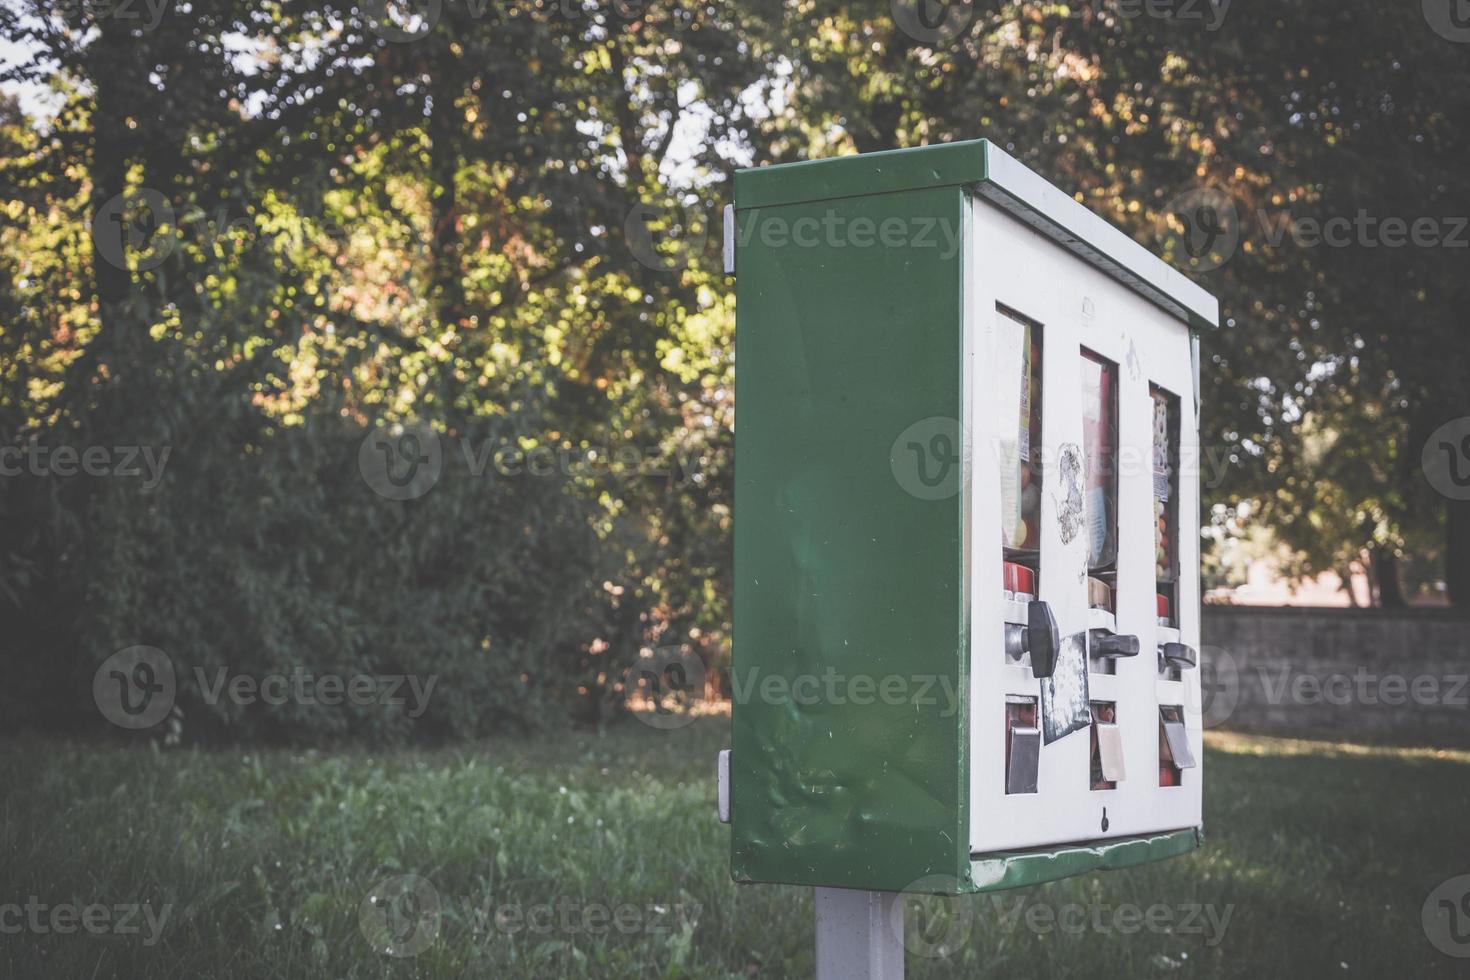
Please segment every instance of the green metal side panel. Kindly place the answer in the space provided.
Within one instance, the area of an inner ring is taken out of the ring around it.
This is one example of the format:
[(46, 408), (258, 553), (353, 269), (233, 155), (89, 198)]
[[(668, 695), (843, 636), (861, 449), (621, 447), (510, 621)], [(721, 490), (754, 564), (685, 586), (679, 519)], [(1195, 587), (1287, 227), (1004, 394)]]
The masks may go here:
[[(738, 344), (731, 784), (732, 874), (736, 880), (899, 891), (923, 875), (946, 875), (968, 889), (968, 631), (964, 574), (962, 492), (937, 500), (918, 499), (899, 485), (889, 459), (896, 439), (909, 425), (931, 417), (962, 417), (962, 256), (943, 247), (812, 244), (768, 244), (759, 226), (769, 220), (789, 229), (799, 219), (883, 222), (890, 218), (943, 222), (959, 236), (965, 221), (964, 192), (956, 185), (748, 210), (738, 194), (754, 175), (737, 177)], [(860, 678), (904, 686), (904, 697), (875, 696)], [(759, 183), (773, 195), (777, 187), (768, 174)]]
[(1044, 850), (983, 855), (974, 858), (972, 874), (974, 887), (976, 891), (994, 891), (1039, 884), (1096, 870), (1115, 870), (1183, 855), (1202, 845), (1202, 833), (1197, 829), (1188, 829), (1166, 834), (1127, 838)]
[(797, 203), (956, 186), (971, 188), (1074, 254), (1196, 328), (1215, 328), (1219, 321), (1219, 302), (1195, 283), (1067, 194), (1040, 177), (988, 140), (972, 140), (777, 165), (739, 171), (735, 175), (736, 198), (740, 209), (768, 208)]
[(974, 185), (986, 179), (988, 140), (975, 140), (822, 159), (737, 171), (735, 178), (737, 208), (743, 209), (762, 208), (787, 204), (955, 185)]

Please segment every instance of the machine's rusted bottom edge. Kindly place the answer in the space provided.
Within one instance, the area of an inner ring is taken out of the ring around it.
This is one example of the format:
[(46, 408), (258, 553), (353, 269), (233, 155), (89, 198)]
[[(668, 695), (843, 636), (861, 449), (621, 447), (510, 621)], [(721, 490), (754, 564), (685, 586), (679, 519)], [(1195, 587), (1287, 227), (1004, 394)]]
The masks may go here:
[(971, 868), (974, 890), (978, 892), (995, 891), (1044, 883), (1096, 870), (1116, 870), (1183, 855), (1201, 846), (1204, 835), (1199, 827), (1165, 833), (1113, 839), (1056, 848), (971, 855)]

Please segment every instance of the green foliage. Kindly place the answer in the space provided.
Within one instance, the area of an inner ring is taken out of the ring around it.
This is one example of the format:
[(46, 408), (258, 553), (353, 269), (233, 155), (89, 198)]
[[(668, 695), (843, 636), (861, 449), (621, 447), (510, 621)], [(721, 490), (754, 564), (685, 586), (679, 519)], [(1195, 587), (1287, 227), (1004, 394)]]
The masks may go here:
[[(547, 704), (599, 721), (637, 651), (661, 644), (696, 648), (718, 667), (728, 652), (734, 303), (718, 265), (715, 226), (731, 166), (988, 135), (1153, 247), (1175, 194), (1206, 184), (1230, 193), (1246, 230), (1239, 250), (1206, 281), (1225, 298), (1227, 325), (1205, 344), (1205, 443), (1232, 462), (1207, 504), (1244, 503), (1290, 547), (1303, 574), (1369, 554), (1386, 583), (1399, 556), (1416, 556), (1409, 583), (1430, 582), (1441, 564), (1457, 599), (1470, 584), (1470, 510), (1445, 510), (1414, 464), (1425, 434), (1446, 417), (1469, 413), (1463, 250), (1305, 247), (1266, 234), (1278, 218), (1470, 214), (1461, 179), (1470, 48), (1445, 42), (1410, 7), (1279, 5), (1267, 13), (1231, 9), (1217, 28), (1098, 7), (1016, 2), (982, 7), (952, 40), (923, 44), (904, 34), (887, 4), (720, 5), (440, 3), (424, 22), (400, 5), (203, 0), (149, 18), (112, 16), (112, 5), (0, 3), (0, 29), (34, 56), (0, 75), (49, 86), (60, 109), (44, 120), (0, 102), (0, 446), (143, 447), (170, 454), (162, 483), (32, 474), (0, 478), (0, 612), (13, 683), (0, 692), (5, 723), (83, 719), (91, 670), (115, 649), (153, 641), (185, 665), (441, 668), (456, 684), (432, 724), (376, 716), (328, 721), (208, 710), (186, 688), (185, 733), (309, 737), (470, 733), (525, 724)], [(456, 446), (504, 443), (587, 461), (629, 451), (654, 463), (630, 473), (593, 465), (513, 484), (473, 475), (401, 505), (373, 497), (356, 474), (354, 446), (375, 429), (417, 418)], [(127, 250), (101, 247), (121, 218), (134, 235)]]
[[(962, 28), (936, 43), (917, 42), (877, 5), (823, 2), (799, 6), (782, 54), (789, 59), (788, 111), (769, 120), (759, 159), (790, 160), (812, 153), (860, 151), (987, 136), (1183, 269), (1194, 266), (1161, 234), (1178, 194), (1214, 187), (1234, 203), (1241, 244), (1220, 268), (1200, 272), (1203, 283), (1222, 298), (1224, 327), (1204, 337), (1202, 443), (1230, 463), (1221, 482), (1206, 489), (1206, 507), (1252, 502), (1252, 514), (1294, 552), (1301, 573), (1334, 569), (1368, 551), (1388, 560), (1417, 557), (1410, 581), (1433, 580), (1442, 568), (1454, 602), (1470, 602), (1470, 511), (1431, 492), (1419, 469), (1419, 450), (1436, 424), (1470, 413), (1470, 334), (1465, 330), (1470, 248), (1391, 246), (1354, 234), (1343, 247), (1302, 243), (1282, 222), (1357, 218), (1440, 219), (1445, 232), (1470, 212), (1462, 162), (1469, 152), (1470, 48), (1434, 33), (1419, 6), (1355, 3), (1326, 6), (1293, 0), (1262, 10), (1237, 5), (1000, 3), (935, 7), (936, 20), (956, 15)], [(1314, 430), (1374, 459), (1344, 481), (1307, 459)]]
[[(42, 129), (5, 105), (0, 181), (6, 192), (0, 338), (5, 350), (0, 443), (43, 447), (142, 446), (168, 461), (158, 486), (44, 473), (2, 481), (0, 506), (20, 531), (4, 545), (0, 601), (19, 681), (2, 695), (6, 724), (86, 720), (90, 672), (113, 651), (142, 642), (163, 648), (181, 669), (185, 737), (463, 736), (568, 713), (595, 720), (616, 700), (623, 670), (648, 644), (700, 645), (718, 658), (726, 633), (732, 315), (709, 247), (680, 248), (667, 268), (623, 239), (636, 205), (681, 207), (719, 176), (713, 146), (743, 113), (737, 97), (760, 71), (742, 34), (751, 14), (650, 10), (642, 14), (446, 3), (429, 33), (410, 44), (386, 41), (383, 20), (355, 8), (215, 2), (166, 13), (153, 29), (83, 6), (38, 23), (41, 7), (0, 8), (0, 20), (37, 55), (11, 75), (55, 80), (66, 106)], [(193, 668), (255, 674), (283, 669), (436, 675), (442, 683), (430, 714), (412, 724), (396, 715), (233, 709), (202, 703)], [(358, 448), (374, 428), (416, 418), (445, 439), (445, 474), (425, 497), (399, 503), (375, 497), (358, 468)], [(510, 478), (488, 459), (501, 447), (555, 454), (554, 473)], [(679, 182), (669, 178), (673, 127), (687, 114), (700, 117), (711, 140), (681, 153)], [(121, 262), (102, 245), (120, 202), (133, 239)], [(220, 56), (249, 36), (257, 61)]]

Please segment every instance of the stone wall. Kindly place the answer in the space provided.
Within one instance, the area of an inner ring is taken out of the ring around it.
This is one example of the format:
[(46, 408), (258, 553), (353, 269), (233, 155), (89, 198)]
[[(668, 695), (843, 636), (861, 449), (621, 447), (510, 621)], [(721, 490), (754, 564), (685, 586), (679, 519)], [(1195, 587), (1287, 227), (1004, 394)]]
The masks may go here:
[(1470, 745), (1470, 617), (1442, 610), (1393, 611), (1344, 609), (1205, 606), (1202, 619), (1203, 709), (1206, 726), (1276, 735), (1424, 745)]

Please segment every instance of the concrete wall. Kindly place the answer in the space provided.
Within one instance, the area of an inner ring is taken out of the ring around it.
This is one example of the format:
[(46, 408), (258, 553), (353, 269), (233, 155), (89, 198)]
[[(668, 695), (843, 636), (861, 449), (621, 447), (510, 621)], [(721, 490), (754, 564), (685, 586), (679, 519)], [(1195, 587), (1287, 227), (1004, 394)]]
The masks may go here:
[(1439, 610), (1403, 611), (1205, 606), (1202, 619), (1203, 709), (1206, 727), (1292, 736), (1423, 745), (1470, 745), (1470, 616)]

